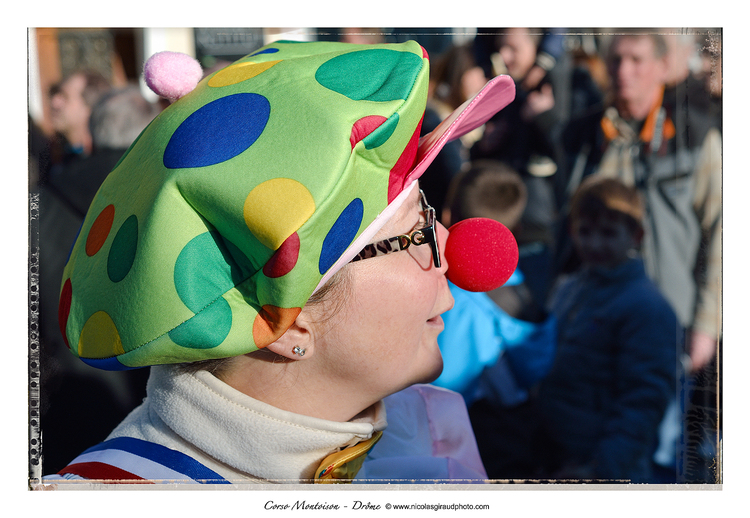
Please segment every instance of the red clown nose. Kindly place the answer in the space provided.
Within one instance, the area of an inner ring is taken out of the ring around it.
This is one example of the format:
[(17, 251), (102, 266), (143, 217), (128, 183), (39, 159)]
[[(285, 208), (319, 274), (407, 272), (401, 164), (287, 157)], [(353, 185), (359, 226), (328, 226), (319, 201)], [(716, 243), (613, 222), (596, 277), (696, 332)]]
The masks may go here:
[(458, 287), (471, 292), (487, 292), (502, 286), (512, 275), (518, 263), (518, 248), (514, 235), (502, 224), (489, 218), (470, 218), (459, 222), (451, 226), (446, 244), (445, 255), (448, 265), (447, 278)]

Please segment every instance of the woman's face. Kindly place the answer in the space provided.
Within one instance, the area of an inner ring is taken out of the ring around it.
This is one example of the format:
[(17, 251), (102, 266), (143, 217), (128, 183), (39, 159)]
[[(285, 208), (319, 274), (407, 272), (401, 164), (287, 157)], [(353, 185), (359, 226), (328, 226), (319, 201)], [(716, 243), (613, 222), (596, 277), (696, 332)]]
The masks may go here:
[[(430, 245), (412, 246), (407, 250), (356, 262), (349, 264), (347, 297), (334, 318), (325, 323), (316, 337), (315, 354), (329, 370), (325, 374), (330, 382), (339, 384), (341, 390), (360, 391), (373, 402), (415, 383), (430, 382), (437, 378), (442, 370), (442, 359), (436, 339), (443, 328), (441, 314), (454, 306), (445, 275), (448, 266), (443, 253), (448, 231), (436, 221), (437, 238), (440, 247), (442, 267), (438, 270), (434, 267)], [(407, 234), (426, 225), (420, 202), (420, 190), (415, 187), (402, 206), (374, 238), (373, 242), (402, 234)]]

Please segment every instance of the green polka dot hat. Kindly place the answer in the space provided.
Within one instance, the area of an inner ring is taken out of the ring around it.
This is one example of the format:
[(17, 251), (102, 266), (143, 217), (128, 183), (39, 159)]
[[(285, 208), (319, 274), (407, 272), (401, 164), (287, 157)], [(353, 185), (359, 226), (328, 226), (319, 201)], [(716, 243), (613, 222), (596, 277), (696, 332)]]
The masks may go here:
[[(59, 324), (69, 349), (89, 365), (109, 370), (236, 356), (267, 346), (284, 333), (314, 291), (357, 254), (390, 217), (444, 143), (478, 127), (514, 98), (513, 81), (501, 75), (433, 132), (419, 139), (428, 88), (428, 57), (418, 43), (359, 45), (330, 42), (275, 42), (196, 82), (184, 91), (170, 96), (177, 99), (142, 132), (102, 185), (85, 218), (63, 274), (59, 308)], [(168, 61), (153, 71), (149, 85), (158, 92), (160, 80), (190, 72), (169, 67)]]

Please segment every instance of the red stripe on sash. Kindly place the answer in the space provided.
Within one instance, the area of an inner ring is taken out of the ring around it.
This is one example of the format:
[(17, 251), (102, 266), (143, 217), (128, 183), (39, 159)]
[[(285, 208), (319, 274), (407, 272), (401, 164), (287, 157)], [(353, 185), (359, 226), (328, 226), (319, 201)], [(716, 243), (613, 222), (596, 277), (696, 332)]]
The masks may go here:
[(134, 474), (111, 465), (99, 462), (83, 462), (70, 465), (57, 472), (61, 475), (68, 473), (78, 475), (90, 480), (103, 480), (112, 481), (116, 483), (154, 483)]

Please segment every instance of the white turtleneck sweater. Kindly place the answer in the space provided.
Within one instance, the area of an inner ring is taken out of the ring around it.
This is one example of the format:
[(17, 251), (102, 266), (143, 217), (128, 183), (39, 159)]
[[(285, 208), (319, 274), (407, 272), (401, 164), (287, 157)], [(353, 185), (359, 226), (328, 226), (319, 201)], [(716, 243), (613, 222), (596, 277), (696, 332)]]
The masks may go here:
[[(427, 385), (417, 385), (376, 403), (349, 422), (334, 422), (284, 411), (243, 394), (205, 371), (186, 373), (173, 366), (151, 367), (146, 399), (106, 439), (130, 438), (156, 444), (183, 453), (233, 484), (312, 482), (321, 463), (328, 455), (366, 440), (386, 427), (386, 406), (393, 411), (391, 428), (374, 450), (357, 478), (402, 480), (429, 479), (486, 479), (462, 397), (453, 392)], [(150, 467), (149, 461), (135, 457), (131, 464), (142, 478), (165, 483), (194, 482), (161, 473), (162, 466)], [(83, 453), (72, 462), (108, 462), (111, 457), (97, 457), (101, 452)], [(45, 478), (45, 483), (56, 483), (81, 477), (53, 475)], [(120, 468), (129, 469), (127, 463)]]

